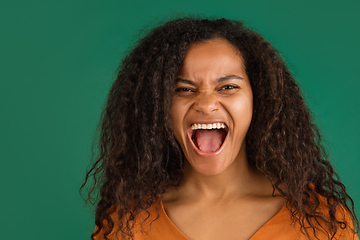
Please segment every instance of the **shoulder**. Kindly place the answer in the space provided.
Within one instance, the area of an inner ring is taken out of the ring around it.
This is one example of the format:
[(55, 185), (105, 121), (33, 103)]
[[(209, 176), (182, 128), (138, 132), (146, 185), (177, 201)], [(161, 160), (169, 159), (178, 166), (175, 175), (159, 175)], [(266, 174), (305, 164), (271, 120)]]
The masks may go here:
[(308, 223), (305, 218), (300, 218), (298, 212), (287, 204), (281, 211), (262, 227), (251, 239), (252, 240), (272, 239), (281, 240), (304, 240), (313, 239), (326, 240), (330, 239), (339, 240), (357, 240), (359, 239), (356, 232), (350, 212), (346, 208), (341, 205), (337, 205), (335, 214), (338, 222), (336, 225), (336, 234), (331, 238), (332, 234), (327, 234), (331, 232), (331, 230), (327, 221), (329, 221), (329, 210), (330, 206), (324, 198), (320, 198), (319, 207), (315, 210), (318, 217), (316, 218), (307, 216), (309, 221)]
[[(309, 207), (308, 211), (313, 215), (312, 217), (306, 216), (310, 220), (304, 224), (304, 228), (309, 235), (310, 235), (311, 239), (330, 239), (333, 234), (333, 239), (342, 240), (358, 240), (358, 238), (352, 217), (349, 209), (345, 208), (344, 206), (339, 203), (335, 204), (334, 203), (330, 204), (328, 200), (324, 197), (318, 195), (319, 203), (317, 207)], [(331, 227), (331, 223), (334, 223), (333, 227)]]
[[(114, 223), (114, 227), (108, 237), (109, 240), (125, 240), (130, 239), (139, 240), (162, 239), (180, 239), (176, 238), (176, 234), (178, 234), (172, 225), (168, 220), (164, 211), (162, 203), (160, 200), (157, 200), (148, 208), (139, 212), (135, 217), (134, 221), (130, 221), (129, 227), (131, 228), (132, 238), (124, 236), (119, 228), (119, 216), (117, 211), (111, 214), (111, 218)], [(105, 228), (93, 239), (98, 240), (105, 240), (104, 235), (106, 227), (106, 221), (103, 226), (105, 226)]]
[(336, 217), (339, 222), (337, 225), (337, 232), (335, 238), (336, 239), (352, 239), (357, 240), (359, 239), (354, 224), (350, 211), (340, 204), (339, 204), (337, 208), (336, 209)]

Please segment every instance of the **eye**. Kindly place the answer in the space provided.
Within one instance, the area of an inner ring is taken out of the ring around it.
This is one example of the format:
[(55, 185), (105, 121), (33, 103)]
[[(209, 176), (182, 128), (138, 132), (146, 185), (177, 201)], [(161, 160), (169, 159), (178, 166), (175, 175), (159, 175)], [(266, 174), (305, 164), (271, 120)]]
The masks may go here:
[(223, 85), (225, 86), (221, 86), (219, 89), (219, 91), (224, 90), (233, 90), (238, 89), (241, 87), (234, 85)]
[(196, 91), (190, 88), (184, 87), (178, 87), (180, 88), (176, 88), (175, 91), (176, 92), (178, 93), (183, 92), (194, 92)]

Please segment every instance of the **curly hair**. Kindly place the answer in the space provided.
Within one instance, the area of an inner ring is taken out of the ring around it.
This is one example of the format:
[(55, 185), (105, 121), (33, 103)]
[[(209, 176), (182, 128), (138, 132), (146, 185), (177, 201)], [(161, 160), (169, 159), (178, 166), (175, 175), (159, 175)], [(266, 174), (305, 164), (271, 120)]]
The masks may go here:
[[(239, 49), (244, 59), (246, 72), (249, 78), (253, 93), (253, 117), (246, 139), (248, 162), (272, 181), (274, 191), (278, 191), (286, 200), (294, 221), (299, 223), (310, 239), (306, 226), (310, 226), (315, 232), (314, 220), (325, 224), (322, 228), (331, 239), (335, 236), (339, 225), (343, 229), (351, 223), (337, 217), (336, 213), (341, 206), (350, 213), (356, 229), (360, 226), (354, 211), (354, 203), (329, 162), (319, 132), (301, 95), (300, 89), (277, 50), (268, 43), (262, 36), (238, 21), (225, 19), (211, 19), (181, 18), (169, 21), (150, 31), (124, 59), (120, 66), (117, 77), (109, 93), (106, 106), (103, 112), (99, 138), (99, 151), (95, 162), (87, 173), (83, 187), (92, 180), (87, 200), (92, 201), (100, 194), (97, 201), (95, 221), (97, 229), (92, 235), (92, 239), (103, 229), (105, 240), (115, 226), (110, 215), (116, 211), (119, 218), (118, 224), (121, 233), (130, 237), (134, 220), (139, 213), (148, 209), (171, 186), (176, 186), (182, 180), (184, 155), (174, 136), (171, 124), (171, 101), (174, 91), (174, 81), (181, 67), (186, 51), (191, 44), (217, 38), (223, 38)], [(323, 216), (318, 211), (321, 199), (325, 199), (329, 207)]]

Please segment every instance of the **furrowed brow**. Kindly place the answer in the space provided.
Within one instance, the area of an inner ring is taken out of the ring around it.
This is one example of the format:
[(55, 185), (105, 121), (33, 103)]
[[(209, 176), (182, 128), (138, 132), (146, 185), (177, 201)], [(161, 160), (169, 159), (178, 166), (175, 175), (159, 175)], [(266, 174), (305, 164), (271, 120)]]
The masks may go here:
[(196, 83), (190, 80), (180, 78), (176, 78), (174, 82), (175, 84), (181, 82), (182, 83), (191, 85), (196, 86)]
[[(222, 77), (220, 78), (215, 80), (215, 83), (218, 83), (223, 82), (227, 80), (232, 79), (244, 80), (243, 78), (237, 75), (227, 75), (229, 76)], [(179, 82), (186, 84), (193, 85), (193, 86), (197, 86), (197, 84), (196, 83), (192, 81), (187, 79), (177, 78), (176, 78), (174, 82), (175, 84)]]
[(232, 79), (244, 80), (245, 79), (237, 75), (227, 75), (229, 76), (222, 77), (216, 80), (215, 82), (219, 83), (227, 80)]

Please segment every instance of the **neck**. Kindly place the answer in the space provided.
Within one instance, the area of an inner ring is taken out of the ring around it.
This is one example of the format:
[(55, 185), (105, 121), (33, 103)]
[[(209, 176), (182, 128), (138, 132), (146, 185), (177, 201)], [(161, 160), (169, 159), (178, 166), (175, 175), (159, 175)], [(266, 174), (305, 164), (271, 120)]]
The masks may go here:
[(216, 200), (226, 199), (234, 197), (242, 197), (250, 194), (254, 192), (254, 189), (260, 189), (257, 187), (265, 182), (263, 181), (270, 183), (263, 175), (249, 165), (246, 157), (246, 153), (242, 154), (239, 154), (232, 164), (222, 173), (214, 176), (208, 176), (202, 175), (195, 171), (187, 161), (185, 165), (183, 181), (179, 187), (179, 190), (183, 193), (192, 198), (203, 199), (218, 199)]

